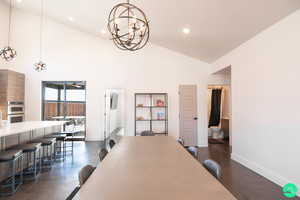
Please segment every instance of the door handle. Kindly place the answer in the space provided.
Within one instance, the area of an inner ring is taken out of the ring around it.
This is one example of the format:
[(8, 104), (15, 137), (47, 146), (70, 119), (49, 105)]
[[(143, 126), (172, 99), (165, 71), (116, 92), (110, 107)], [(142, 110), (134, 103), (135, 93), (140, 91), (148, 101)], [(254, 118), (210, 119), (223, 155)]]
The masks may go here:
[(192, 119), (197, 120), (198, 120), (198, 117), (195, 117)]

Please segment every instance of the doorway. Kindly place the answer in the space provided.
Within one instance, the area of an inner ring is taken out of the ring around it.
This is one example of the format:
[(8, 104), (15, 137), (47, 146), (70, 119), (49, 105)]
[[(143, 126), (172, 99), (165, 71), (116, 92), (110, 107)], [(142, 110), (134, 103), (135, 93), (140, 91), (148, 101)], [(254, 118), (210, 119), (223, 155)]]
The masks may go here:
[(104, 99), (104, 131), (105, 141), (108, 139), (112, 138), (113, 139), (118, 140), (123, 136), (125, 135), (125, 90), (123, 89), (107, 89), (105, 90)]
[(231, 67), (226, 68), (221, 70), (213, 74), (209, 78), (209, 82), (207, 90), (208, 96), (208, 108), (207, 106), (208, 114), (207, 112), (208, 120), (208, 144), (223, 144), (231, 147)]
[[(86, 81), (42, 81), (42, 120), (69, 121), (71, 125), (70, 126), (76, 134), (74, 137), (77, 140), (85, 140), (86, 134)], [(64, 127), (67, 129), (69, 127)]]
[(183, 139), (185, 147), (186, 146), (197, 146), (198, 142), (197, 132), (198, 128), (197, 119), (198, 121), (197, 104), (197, 85), (180, 85), (179, 88), (179, 116), (180, 126), (179, 131), (180, 129), (179, 136), (182, 140)]

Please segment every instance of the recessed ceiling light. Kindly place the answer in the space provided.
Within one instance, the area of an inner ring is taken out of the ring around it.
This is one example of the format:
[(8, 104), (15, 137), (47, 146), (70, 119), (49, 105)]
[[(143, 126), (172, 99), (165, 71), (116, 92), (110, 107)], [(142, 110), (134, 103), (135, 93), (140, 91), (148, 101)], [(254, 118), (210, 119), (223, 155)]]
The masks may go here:
[(74, 18), (72, 17), (68, 17), (68, 20), (72, 22), (74, 21)]
[(183, 30), (182, 30), (184, 34), (189, 34), (190, 33), (190, 29), (188, 28), (183, 28)]
[(22, 3), (22, 0), (17, 0), (17, 3)]

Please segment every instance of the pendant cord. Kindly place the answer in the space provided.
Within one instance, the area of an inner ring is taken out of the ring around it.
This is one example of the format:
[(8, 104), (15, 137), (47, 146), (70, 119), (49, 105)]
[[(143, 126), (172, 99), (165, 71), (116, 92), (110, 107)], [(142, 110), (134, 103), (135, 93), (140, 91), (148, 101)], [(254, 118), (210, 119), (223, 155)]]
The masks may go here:
[(40, 24), (40, 62), (42, 59), (43, 43), (43, 28), (44, 12), (44, 0), (41, 0), (41, 9)]
[[(129, 5), (127, 9), (128, 9), (128, 28), (130, 25), (130, 21), (129, 17), (130, 13), (130, 10)], [(129, 4), (129, 0), (127, 0), (127, 4)]]
[(10, 39), (11, 29), (11, 25), (12, 11), (12, 0), (10, 0), (9, 12), (9, 16), (8, 31), (8, 46), (10, 46)]

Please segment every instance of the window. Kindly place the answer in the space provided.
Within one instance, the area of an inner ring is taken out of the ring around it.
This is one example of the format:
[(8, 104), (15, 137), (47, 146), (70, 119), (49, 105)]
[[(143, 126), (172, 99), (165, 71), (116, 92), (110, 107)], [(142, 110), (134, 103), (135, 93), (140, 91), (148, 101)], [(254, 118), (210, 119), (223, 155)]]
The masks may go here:
[(42, 99), (42, 120), (60, 120), (69, 121), (74, 124), (76, 129), (76, 137), (83, 139), (85, 138), (85, 127), (86, 105), (86, 83), (83, 81), (44, 81), (42, 84), (42, 92), (43, 90)]
[(84, 102), (85, 100), (85, 91), (84, 89), (78, 90), (80, 89), (67, 89), (66, 92), (66, 101), (78, 101), (76, 102), (80, 101)]
[(50, 87), (45, 87), (45, 100), (48, 101), (58, 101), (58, 89), (48, 88)]

